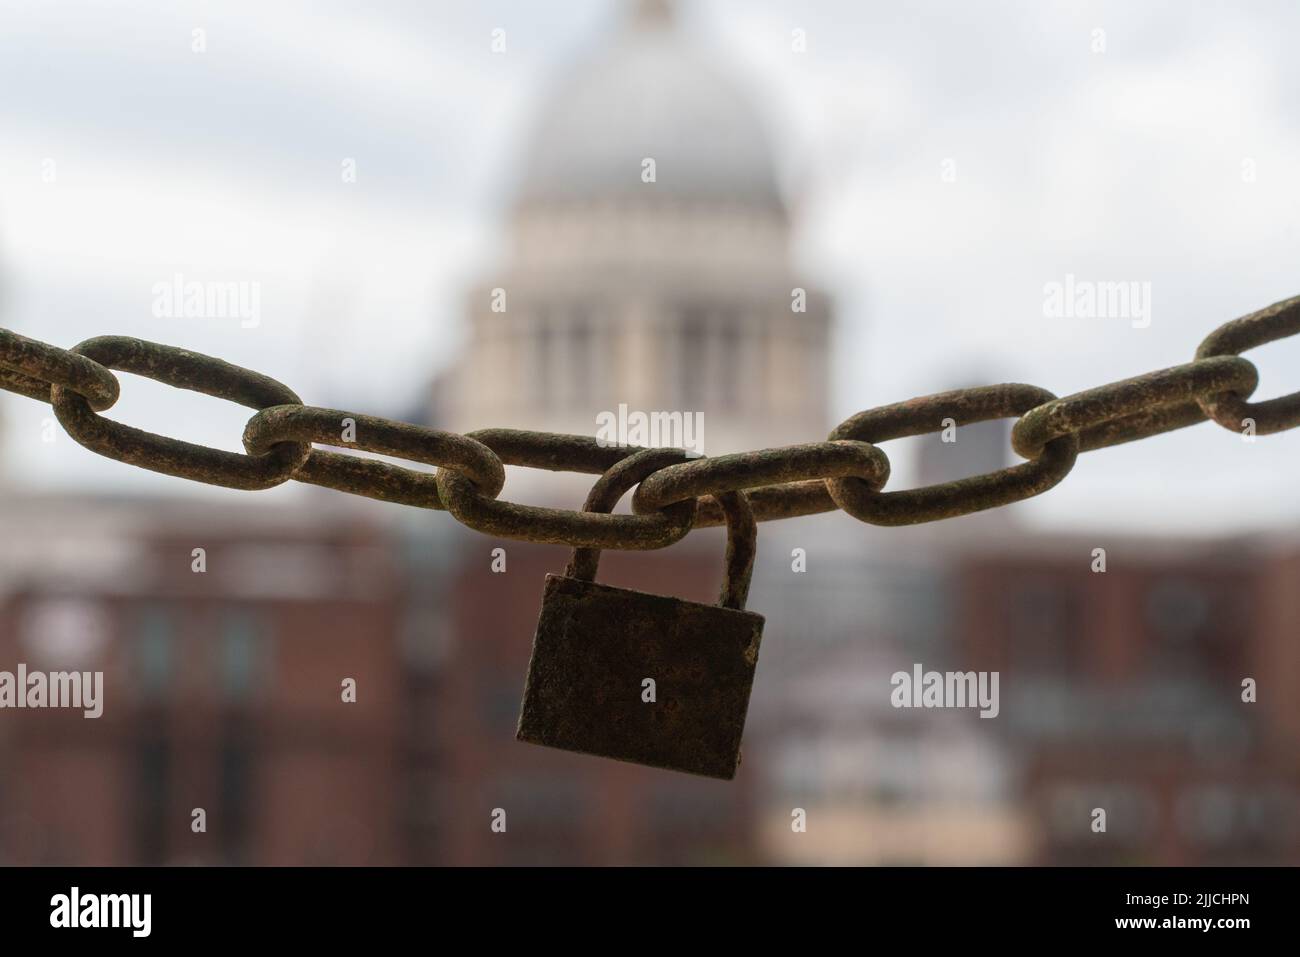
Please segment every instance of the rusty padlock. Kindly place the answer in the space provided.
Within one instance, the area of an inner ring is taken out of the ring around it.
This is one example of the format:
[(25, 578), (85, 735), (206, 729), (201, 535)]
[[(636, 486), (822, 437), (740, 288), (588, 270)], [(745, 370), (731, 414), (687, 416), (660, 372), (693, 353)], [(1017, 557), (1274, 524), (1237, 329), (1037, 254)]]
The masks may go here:
[[(743, 491), (717, 495), (727, 517), (726, 574), (718, 606), (602, 585), (594, 581), (600, 552), (590, 548), (576, 548), (564, 575), (547, 575), (516, 737), (521, 741), (715, 778), (733, 779), (740, 760), (740, 746), (764, 623), (763, 616), (743, 610), (751, 580), (757, 527)], [(626, 458), (600, 477), (583, 510), (608, 513), (626, 490), (652, 472), (682, 458), (680, 450), (652, 449)], [(689, 529), (695, 503), (690, 505), (684, 529)]]

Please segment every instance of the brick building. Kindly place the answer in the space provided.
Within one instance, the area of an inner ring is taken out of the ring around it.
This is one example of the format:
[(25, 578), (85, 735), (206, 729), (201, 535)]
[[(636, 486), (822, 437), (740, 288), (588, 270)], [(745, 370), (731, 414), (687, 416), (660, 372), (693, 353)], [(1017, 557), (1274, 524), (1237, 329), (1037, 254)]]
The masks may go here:
[[(1002, 672), (1003, 713), (996, 725), (1022, 769), (1021, 793), (1039, 825), (1034, 859), (1041, 863), (1278, 864), (1300, 861), (1300, 765), (1295, 747), (1300, 674), (1294, 647), (1300, 624), (1294, 586), (1296, 552), (1261, 541), (1122, 541), (1108, 536), (1106, 572), (1093, 572), (1093, 542), (1035, 537), (959, 561), (954, 635), (964, 667)], [(1100, 835), (1090, 829), (1092, 809), (1107, 809), (1107, 833)], [(1259, 701), (1244, 703), (1242, 681), (1256, 681)]]
[[(400, 577), (389, 540), (364, 522), (346, 521), (323, 527), (317, 515), (304, 511), (85, 500), (28, 500), (5, 515), (7, 535), (0, 607), (0, 669), (98, 670), (104, 677), (102, 717), (53, 710), (0, 712), (0, 861), (11, 864), (312, 863), (390, 863), (402, 860), (394, 810), (401, 799), (403, 692), (399, 649)], [(356, 680), (356, 703), (343, 702), (342, 681)], [(194, 572), (193, 549), (205, 548), (206, 572)], [(193, 832), (195, 808), (204, 810), (206, 833)]]

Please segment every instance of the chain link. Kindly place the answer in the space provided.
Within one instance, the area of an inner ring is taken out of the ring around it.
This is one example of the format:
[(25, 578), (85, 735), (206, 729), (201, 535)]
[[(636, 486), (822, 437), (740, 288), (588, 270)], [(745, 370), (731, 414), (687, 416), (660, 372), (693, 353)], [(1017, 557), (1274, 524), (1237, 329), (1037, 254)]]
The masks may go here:
[[(57, 382), (51, 382), (51, 402), (60, 425), (78, 444), (107, 457), (165, 474), (237, 489), (254, 490), (277, 486), (292, 477), (312, 453), (309, 443), (284, 441), (269, 449), (265, 455), (251, 456), (201, 446), (137, 429), (100, 416), (84, 396)], [(167, 345), (129, 337), (107, 336), (89, 339), (74, 347), (73, 353), (93, 361), (107, 370), (130, 372), (179, 388), (222, 398), (255, 409), (290, 403), (301, 405), (300, 399), (286, 386), (266, 376), (219, 359)]]
[[(1060, 482), (1073, 466), (1080, 446), (1077, 435), (1066, 435), (1047, 442), (1040, 455), (1023, 464), (990, 473), (913, 490), (879, 492), (857, 478), (835, 478), (827, 482), (832, 497), (841, 510), (865, 522), (880, 525), (907, 525), (954, 517), (1008, 504), (1039, 494)], [(1025, 413), (1057, 398), (1051, 393), (1035, 386), (1013, 383), (945, 392), (863, 412), (849, 418), (832, 432), (832, 438), (851, 438), (871, 443), (924, 434), (947, 428)]]
[[(387, 455), (436, 466), (459, 469), (492, 499), (504, 488), (505, 474), (502, 462), (487, 446), (470, 437), (381, 418), (328, 409), (289, 404), (264, 409), (248, 421), (242, 438), (246, 451), (254, 456), (267, 454), (276, 444), (287, 442), (315, 443), (340, 447), (350, 446), (373, 453)], [(444, 510), (434, 474), (413, 471), (374, 460), (314, 450), (293, 477), (304, 482), (385, 501)]]
[(1013, 449), (1024, 458), (1034, 459), (1051, 440), (1076, 433), (1080, 438), (1080, 451), (1088, 451), (1145, 438), (1206, 420), (1198, 399), (1231, 391), (1244, 398), (1252, 394), (1258, 384), (1258, 372), (1252, 363), (1234, 356), (1218, 356), (1154, 372), (1049, 401), (1024, 413), (1012, 430)]
[[(291, 479), (388, 502), (449, 511), (459, 522), (492, 536), (576, 546), (575, 562), (591, 566), (599, 548), (656, 549), (677, 542), (694, 528), (721, 525), (747, 501), (754, 520), (767, 521), (840, 510), (871, 525), (908, 525), (963, 515), (1036, 496), (1062, 481), (1080, 453), (1157, 435), (1211, 419), (1232, 431), (1269, 434), (1300, 426), (1300, 392), (1252, 404), (1259, 372), (1240, 352), (1300, 333), (1300, 296), (1229, 322), (1205, 337), (1192, 362), (1061, 397), (1032, 385), (1014, 383), (951, 391), (865, 411), (846, 419), (822, 442), (705, 458), (690, 458), (681, 450), (605, 445), (588, 436), (492, 428), (462, 435), (376, 417), (307, 406), (288, 387), (259, 373), (198, 353), (131, 337), (94, 337), (68, 351), (0, 328), (0, 389), (51, 403), (58, 421), (75, 441), (99, 454), (140, 467), (210, 484), (243, 489), (268, 489)], [(116, 404), (121, 388), (113, 370), (134, 373), (179, 388), (229, 400), (256, 410), (242, 435), (246, 454), (223, 451), (135, 429), (99, 415)], [(884, 491), (891, 465), (876, 443), (1009, 416), (1018, 418), (1011, 431), (1012, 450), (1027, 461), (992, 473), (912, 490)], [(501, 501), (506, 465), (604, 476), (581, 512)], [(436, 473), (415, 471), (377, 460), (317, 449), (313, 445), (365, 451), (435, 466)], [(632, 514), (612, 514), (614, 503), (633, 485)]]
[(633, 510), (641, 514), (675, 502), (708, 496), (710, 513), (705, 524), (722, 524), (726, 519), (716, 497), (730, 491), (754, 489), (748, 497), (752, 511), (763, 520), (830, 511), (836, 508), (823, 479), (854, 475), (878, 490), (889, 476), (889, 463), (884, 453), (864, 441), (829, 441), (705, 458), (663, 468), (641, 481), (633, 498)]
[[(1300, 330), (1300, 295), (1225, 324), (1207, 336), (1198, 349), (1196, 356), (1200, 359), (1223, 355), (1236, 355), (1243, 351), (1297, 334)], [(1258, 403), (1246, 402), (1247, 397), (1230, 393), (1213, 396), (1199, 396), (1198, 401), (1205, 414), (1227, 429), (1239, 432), (1246, 428), (1248, 421), (1253, 422), (1255, 434), (1269, 434), (1293, 428), (1300, 423), (1300, 390), (1285, 396)]]
[(119, 394), (119, 383), (109, 370), (91, 359), (17, 334), (0, 328), (0, 388), (48, 403), (51, 399), (51, 388), (57, 384), (83, 396), (94, 411), (103, 411), (115, 404)]

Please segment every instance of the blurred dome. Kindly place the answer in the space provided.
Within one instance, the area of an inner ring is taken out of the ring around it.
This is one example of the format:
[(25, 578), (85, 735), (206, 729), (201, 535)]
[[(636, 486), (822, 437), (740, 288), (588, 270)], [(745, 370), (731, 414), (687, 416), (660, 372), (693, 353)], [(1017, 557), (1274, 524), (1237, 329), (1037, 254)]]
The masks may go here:
[[(599, 55), (577, 66), (561, 80), (542, 112), (531, 146), (523, 158), (526, 170), (518, 200), (523, 205), (593, 199), (636, 197), (645, 201), (700, 200), (782, 208), (773, 160), (763, 126), (748, 100), (705, 55), (693, 49), (674, 27), (672, 9), (668, 0), (641, 0), (633, 5), (621, 30), (603, 44)], [(641, 181), (642, 161), (648, 156), (656, 161), (656, 183), (648, 184)]]

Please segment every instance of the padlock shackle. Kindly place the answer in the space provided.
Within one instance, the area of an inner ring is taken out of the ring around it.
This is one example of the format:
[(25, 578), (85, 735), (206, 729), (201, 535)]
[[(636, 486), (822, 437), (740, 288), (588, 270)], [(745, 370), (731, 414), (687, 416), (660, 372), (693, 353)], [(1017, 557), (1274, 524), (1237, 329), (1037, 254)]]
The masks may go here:
[(741, 490), (719, 493), (715, 497), (724, 511), (727, 528), (727, 541), (725, 557), (725, 574), (719, 597), (719, 606), (743, 611), (746, 605), (756, 554), (757, 523), (746, 494)]
[[(757, 524), (745, 493), (738, 490), (715, 495), (726, 516), (727, 538), (724, 579), (719, 598), (720, 607), (743, 610), (748, 596), (756, 550)], [(608, 469), (593, 486), (584, 505), (583, 511), (610, 513), (625, 493), (655, 471), (690, 459), (684, 450), (675, 448), (655, 448), (631, 454)], [(594, 582), (602, 549), (591, 547), (579, 547), (574, 549), (564, 574), (568, 577)], [(693, 523), (697, 500), (692, 498), (667, 506), (666, 512), (672, 513), (684, 506), (681, 516), (690, 528)]]

